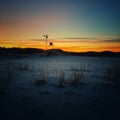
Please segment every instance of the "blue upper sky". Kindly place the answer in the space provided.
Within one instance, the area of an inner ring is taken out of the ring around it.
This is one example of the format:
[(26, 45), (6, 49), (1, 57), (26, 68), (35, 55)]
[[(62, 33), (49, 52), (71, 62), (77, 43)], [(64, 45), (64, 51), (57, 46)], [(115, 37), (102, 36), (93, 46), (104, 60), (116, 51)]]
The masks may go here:
[[(120, 34), (120, 0), (0, 0), (0, 26), (2, 26), (0, 31), (9, 32), (11, 31), (11, 35), (12, 37), (12, 33), (18, 29), (18, 33), (19, 32), (26, 38), (30, 37), (33, 38), (38, 38), (39, 37), (38, 33), (42, 34), (42, 32), (46, 32), (56, 37), (82, 37), (89, 36), (87, 37), (100, 36), (119, 36)], [(29, 34), (31, 35), (26, 36), (25, 33)], [(23, 29), (21, 26), (23, 22)], [(21, 36), (17, 34), (16, 37), (19, 36), (17, 37)], [(30, 27), (32, 28), (30, 32)]]

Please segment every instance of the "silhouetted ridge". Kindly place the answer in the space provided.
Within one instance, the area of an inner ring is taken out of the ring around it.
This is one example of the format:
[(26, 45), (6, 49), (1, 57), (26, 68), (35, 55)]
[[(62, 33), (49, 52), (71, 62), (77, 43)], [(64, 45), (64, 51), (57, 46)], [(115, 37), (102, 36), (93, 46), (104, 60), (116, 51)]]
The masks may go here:
[(29, 48), (0, 48), (0, 56), (11, 56), (15, 57), (28, 56), (37, 55), (35, 54), (42, 56), (48, 56), (63, 55), (69, 55), (78, 56), (82, 56), (97, 57), (120, 57), (120, 52), (113, 52), (109, 51), (97, 52), (92, 51), (84, 52), (67, 52), (60, 49), (53, 49), (45, 50), (41, 49)]
[(0, 48), (0, 55), (3, 56), (17, 56), (15, 57), (19, 56), (17, 57), (21, 56), (30, 55), (40, 53), (44, 53), (44, 50), (40, 49), (28, 48)]

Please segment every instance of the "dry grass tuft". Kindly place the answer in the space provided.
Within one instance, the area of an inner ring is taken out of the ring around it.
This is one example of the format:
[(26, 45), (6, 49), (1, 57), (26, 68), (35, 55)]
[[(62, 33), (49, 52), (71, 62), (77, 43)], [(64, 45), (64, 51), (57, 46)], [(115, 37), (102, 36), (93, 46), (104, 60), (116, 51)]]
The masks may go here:
[(4, 92), (8, 86), (13, 76), (13, 71), (14, 73), (13, 68), (13, 64), (12, 63), (8, 61), (6, 64), (6, 69), (4, 74), (3, 72), (3, 76), (0, 80), (0, 93), (4, 93)]
[(118, 66), (112, 66), (114, 67), (110, 67), (106, 69), (105, 68), (104, 76), (106, 79), (115, 81), (119, 81), (120, 79), (120, 67)]
[(70, 80), (71, 78), (70, 85), (72, 85), (74, 86), (78, 85), (82, 83), (84, 79), (84, 76), (82, 72), (78, 71), (71, 71), (71, 75)]
[(65, 87), (65, 74), (62, 70), (61, 72), (60, 70), (59, 77), (58, 87)]
[(35, 81), (35, 85), (39, 86), (43, 85), (47, 83), (47, 79), (49, 75), (47, 71), (43, 68), (42, 68), (39, 73), (37, 77), (37, 80)]

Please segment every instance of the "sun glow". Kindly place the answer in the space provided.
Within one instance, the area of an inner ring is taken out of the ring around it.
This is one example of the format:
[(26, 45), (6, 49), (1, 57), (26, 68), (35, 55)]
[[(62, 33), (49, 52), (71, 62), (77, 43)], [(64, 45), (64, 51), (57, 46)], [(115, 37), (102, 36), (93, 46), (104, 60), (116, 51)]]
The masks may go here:
[[(104, 41), (99, 39), (94, 39), (96, 40), (88, 39), (48, 39), (47, 42), (47, 48), (46, 45), (46, 40), (44, 39), (27, 39), (25, 40), (14, 40), (0, 41), (0, 47), (12, 48), (13, 47), (28, 48), (32, 48), (45, 49), (43, 50), (48, 49), (61, 49), (65, 51), (79, 52), (94, 51), (106, 51), (110, 50), (108, 51), (120, 52), (120, 44), (119, 42), (115, 43), (107, 41), (102, 42)], [(52, 41), (53, 45), (51, 47), (50, 44)]]

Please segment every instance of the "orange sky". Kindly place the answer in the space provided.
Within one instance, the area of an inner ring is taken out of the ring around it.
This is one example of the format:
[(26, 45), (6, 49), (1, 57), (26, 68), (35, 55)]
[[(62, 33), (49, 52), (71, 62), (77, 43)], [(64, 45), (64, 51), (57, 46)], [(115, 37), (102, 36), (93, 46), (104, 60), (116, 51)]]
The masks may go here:
[[(118, 39), (118, 38), (110, 38), (112, 39), (106, 40), (105, 38), (99, 39), (101, 38), (63, 38), (59, 39), (48, 39), (47, 47), (46, 44), (45, 39), (34, 39), (18, 40), (6, 40), (2, 41), (1, 39), (0, 43), (0, 47), (5, 47), (9, 48), (13, 47), (30, 48), (49, 49), (61, 49), (65, 51), (79, 52), (94, 51), (106, 51), (110, 50), (108, 51), (120, 52), (120, 43)], [(49, 46), (49, 44), (51, 41), (54, 45), (53, 46)], [(113, 39), (114, 39), (114, 43), (113, 40)], [(115, 39), (116, 39), (116, 43), (115, 40)]]
[[(9, 47), (9, 48), (13, 47), (38, 48), (43, 49), (48, 48), (61, 49), (67, 51), (81, 52), (86, 51), (113, 51), (120, 52), (120, 12), (119, 14), (120, 8), (120, 1), (118, 0), (106, 1), (108, 0), (93, 0), (91, 3), (90, 0), (1, 0), (0, 3), (0, 47)], [(49, 35), (48, 40), (48, 47), (45, 46), (45, 39), (42, 35), (47, 34)], [(49, 42), (53, 42), (54, 46), (49, 47)]]

